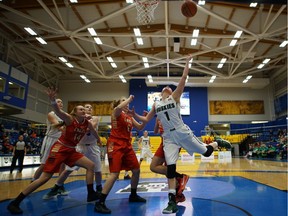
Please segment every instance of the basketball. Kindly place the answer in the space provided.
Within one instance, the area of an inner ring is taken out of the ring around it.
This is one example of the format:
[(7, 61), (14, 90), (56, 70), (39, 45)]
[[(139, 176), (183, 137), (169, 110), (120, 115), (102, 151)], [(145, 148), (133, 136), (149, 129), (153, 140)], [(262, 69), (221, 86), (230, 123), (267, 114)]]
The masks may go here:
[(181, 7), (181, 11), (184, 16), (187, 17), (191, 17), (195, 16), (195, 15), (197, 12), (197, 7), (196, 3), (191, 0), (185, 0)]

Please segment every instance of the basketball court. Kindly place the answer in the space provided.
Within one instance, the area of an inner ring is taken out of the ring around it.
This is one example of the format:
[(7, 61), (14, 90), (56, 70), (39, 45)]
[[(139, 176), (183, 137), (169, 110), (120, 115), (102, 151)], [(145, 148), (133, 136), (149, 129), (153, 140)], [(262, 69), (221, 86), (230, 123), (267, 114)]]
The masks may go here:
[[(214, 215), (217, 216), (245, 215), (262, 216), (268, 215), (279, 216), (287, 215), (287, 161), (254, 160), (242, 158), (234, 158), (229, 163), (221, 162), (217, 159), (210, 161), (202, 161), (197, 157), (194, 162), (184, 161), (178, 161), (178, 170), (182, 173), (187, 173), (190, 177), (185, 190), (186, 201), (178, 204), (179, 210), (176, 214), (171, 215), (200, 216)], [(140, 182), (138, 186), (138, 194), (147, 199), (147, 203), (129, 203), (128, 199), (130, 191), (130, 180), (123, 180), (123, 172), (112, 189), (107, 199), (106, 204), (112, 211), (112, 215), (122, 216), (137, 215), (141, 216), (150, 215), (156, 216), (161, 215), (162, 209), (166, 207), (168, 201), (167, 192), (167, 180), (162, 176), (150, 172), (148, 163), (145, 160), (142, 165)], [(69, 196), (61, 196), (55, 197), (49, 200), (42, 200), (42, 196), (49, 191), (49, 187), (53, 186), (57, 178), (53, 178), (36, 192), (33, 193), (20, 204), (24, 215), (102, 215), (94, 212), (94, 202), (90, 203), (86, 203), (86, 188), (84, 170), (80, 170), (69, 177), (65, 186), (66, 190), (70, 191)], [(25, 168), (22, 174), (16, 173), (10, 175), (8, 171), (1, 171), (1, 201), (0, 206), (3, 211), (4, 216), (11, 214), (5, 209), (11, 198), (15, 197), (22, 189), (30, 183), (35, 168)], [(103, 185), (108, 175), (107, 166), (103, 161)]]

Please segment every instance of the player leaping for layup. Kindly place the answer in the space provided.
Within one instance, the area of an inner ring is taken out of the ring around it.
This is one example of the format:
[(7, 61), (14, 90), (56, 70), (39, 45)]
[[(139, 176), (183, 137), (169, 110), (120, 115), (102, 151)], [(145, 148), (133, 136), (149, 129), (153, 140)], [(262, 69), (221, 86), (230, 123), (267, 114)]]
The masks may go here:
[[(214, 142), (208, 145), (202, 142), (195, 136), (190, 128), (184, 123), (180, 114), (180, 98), (185, 86), (185, 84), (189, 70), (189, 62), (193, 56), (189, 55), (186, 60), (185, 68), (184, 68), (182, 76), (175, 91), (172, 92), (172, 88), (168, 87), (163, 88), (161, 95), (162, 97), (160, 101), (156, 101), (153, 105), (149, 113), (145, 116), (141, 116), (135, 113), (135, 117), (144, 123), (146, 123), (152, 119), (156, 113), (164, 128), (163, 139), (165, 157), (167, 165), (167, 173), (169, 192), (169, 199), (168, 206), (161, 213), (167, 214), (174, 213), (178, 211), (175, 195), (176, 195), (176, 163), (178, 159), (179, 148), (183, 148), (191, 155), (196, 152), (201, 154), (206, 157), (209, 157), (212, 153), (218, 146), (217, 142)], [(219, 143), (219, 145), (223, 143)]]

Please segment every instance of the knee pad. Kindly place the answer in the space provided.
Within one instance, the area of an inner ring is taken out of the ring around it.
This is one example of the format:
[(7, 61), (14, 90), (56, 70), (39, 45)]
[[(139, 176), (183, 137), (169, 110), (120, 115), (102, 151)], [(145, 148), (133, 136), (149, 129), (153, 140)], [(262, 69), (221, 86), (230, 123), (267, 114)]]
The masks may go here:
[(203, 155), (203, 156), (208, 157), (213, 153), (214, 149), (211, 145), (208, 145), (206, 146), (207, 150)]
[(171, 164), (173, 165), (167, 165), (167, 178), (169, 179), (177, 177), (176, 176), (176, 164)]

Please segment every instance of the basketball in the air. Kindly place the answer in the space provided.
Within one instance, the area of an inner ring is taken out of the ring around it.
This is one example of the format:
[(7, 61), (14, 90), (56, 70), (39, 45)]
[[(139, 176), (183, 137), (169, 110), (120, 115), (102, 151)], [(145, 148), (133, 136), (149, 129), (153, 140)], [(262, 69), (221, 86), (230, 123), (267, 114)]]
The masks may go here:
[(195, 15), (197, 12), (197, 4), (191, 0), (185, 0), (181, 7), (181, 10), (182, 14), (186, 17), (191, 17), (195, 16)]

